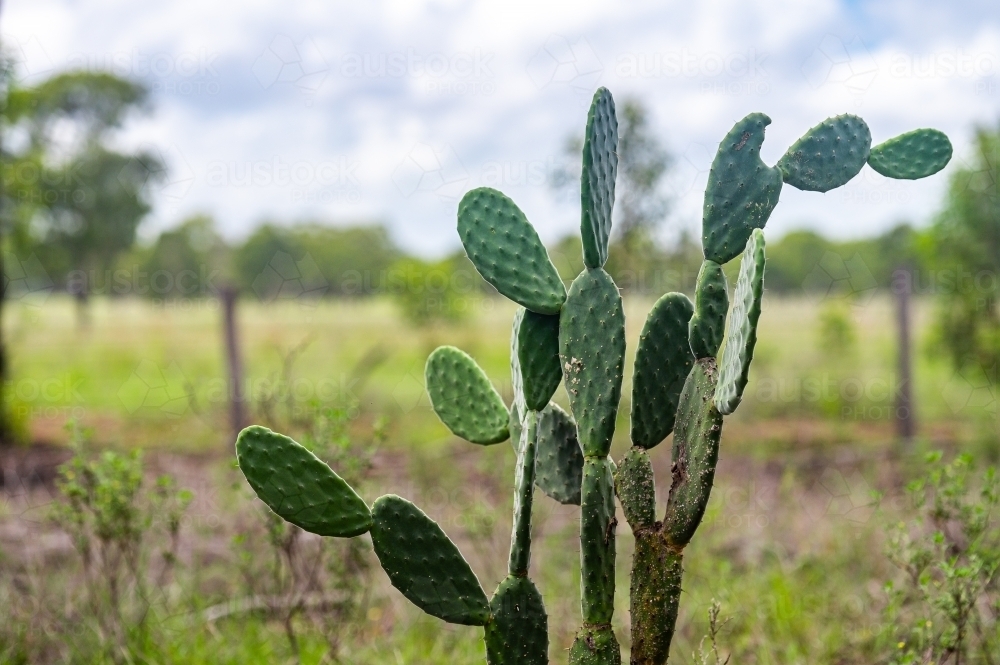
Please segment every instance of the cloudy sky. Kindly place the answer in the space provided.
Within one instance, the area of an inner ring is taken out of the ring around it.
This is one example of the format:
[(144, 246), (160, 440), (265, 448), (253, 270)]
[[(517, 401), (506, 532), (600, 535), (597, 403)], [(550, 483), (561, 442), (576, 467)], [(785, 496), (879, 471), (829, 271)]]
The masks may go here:
[(678, 201), (665, 233), (698, 226), (706, 174), (717, 144), (735, 121), (754, 110), (771, 116), (763, 159), (772, 164), (800, 134), (827, 116), (851, 111), (867, 119), (876, 143), (906, 130), (931, 125), (950, 134), (957, 154), (947, 171), (921, 183), (889, 181), (868, 170), (848, 186), (824, 195), (786, 188), (768, 226), (770, 235), (805, 226), (842, 239), (875, 234), (903, 219), (925, 224), (940, 204), (949, 171), (970, 158), (973, 127), (1000, 120), (1000, 13), (994, 0), (843, 2), (829, 0), (653, 2), (392, 1), (324, 2), (73, 0), (6, 0), (0, 13), (2, 42), (23, 63), (19, 75), (29, 83), (68, 68), (104, 69), (145, 81), (154, 92), (155, 111), (129, 123), (118, 139), (123, 144), (157, 150), (170, 166), (170, 178), (155, 190), (156, 212), (143, 229), (147, 238), (195, 211), (211, 213), (229, 238), (244, 237), (262, 220), (384, 221), (401, 244), (431, 257), (456, 249), (455, 212), (462, 192), (483, 184), (498, 187), (515, 199), (548, 242), (576, 229), (579, 203), (553, 195), (546, 174), (560, 164), (566, 135), (582, 133), (588, 103), (596, 86), (607, 86), (619, 101), (630, 95), (644, 100), (665, 143), (677, 158), (668, 187)]

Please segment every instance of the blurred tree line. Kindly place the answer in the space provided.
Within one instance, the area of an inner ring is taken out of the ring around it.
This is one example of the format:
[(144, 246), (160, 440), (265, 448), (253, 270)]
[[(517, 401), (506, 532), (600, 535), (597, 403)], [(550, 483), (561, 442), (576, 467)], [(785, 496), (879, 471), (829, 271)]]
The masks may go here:
[[(4, 265), (4, 297), (9, 299), (41, 285), (71, 293), (84, 307), (91, 294), (163, 299), (214, 297), (221, 286), (237, 286), (248, 296), (267, 302), (284, 298), (394, 296), (406, 318), (417, 324), (459, 320), (496, 292), (480, 278), (461, 251), (434, 262), (406, 254), (382, 224), (332, 225), (319, 220), (294, 224), (274, 220), (262, 223), (241, 243), (224, 240), (207, 214), (190, 217), (147, 244), (136, 244), (138, 228), (151, 210), (150, 186), (166, 176), (166, 167), (151, 153), (114, 148), (114, 134), (129, 117), (150, 110), (147, 90), (140, 84), (100, 72), (68, 72), (27, 87), (16, 82), (10, 59), (0, 59), (2, 189), (0, 204)], [(942, 295), (937, 329), (942, 344), (957, 365), (972, 362), (994, 367), (1000, 358), (1000, 313), (997, 308), (1000, 237), (997, 186), (998, 131), (979, 131), (973, 160), (954, 174), (945, 207), (928, 230), (902, 224), (875, 238), (836, 242), (811, 231), (797, 231), (769, 242), (767, 290), (779, 294), (843, 294), (860, 296), (891, 287), (896, 268), (909, 268), (915, 294)], [(674, 162), (642, 102), (626, 98), (619, 108), (619, 171), (614, 229), (607, 267), (624, 292), (654, 297), (673, 289), (691, 293), (702, 258), (698, 238), (677, 222), (667, 184)], [(552, 190), (572, 200), (579, 196), (580, 136), (565, 140), (565, 166), (551, 174)], [(578, 234), (572, 233), (549, 248), (553, 261), (567, 283), (583, 268)]]

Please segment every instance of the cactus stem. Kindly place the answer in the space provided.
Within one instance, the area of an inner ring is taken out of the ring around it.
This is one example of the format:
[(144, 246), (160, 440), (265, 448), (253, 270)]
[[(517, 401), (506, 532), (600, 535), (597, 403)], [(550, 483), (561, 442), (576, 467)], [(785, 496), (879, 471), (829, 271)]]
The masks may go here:
[(538, 412), (528, 409), (518, 447), (517, 466), (515, 474), (515, 491), (513, 524), (508, 569), (510, 575), (526, 578), (530, 561), (531, 517), (535, 472)]

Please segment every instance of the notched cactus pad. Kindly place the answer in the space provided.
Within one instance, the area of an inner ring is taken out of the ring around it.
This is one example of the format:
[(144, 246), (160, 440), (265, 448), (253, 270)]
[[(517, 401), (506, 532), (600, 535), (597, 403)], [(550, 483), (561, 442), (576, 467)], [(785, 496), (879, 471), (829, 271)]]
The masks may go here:
[(239, 466), (258, 497), (283, 519), (308, 531), (322, 536), (351, 537), (367, 532), (372, 524), (371, 513), (364, 502), (351, 487), (323, 462), (305, 448), (290, 438), (259, 426), (250, 426), (238, 435), (236, 449)]
[(648, 449), (657, 445), (673, 430), (678, 397), (694, 360), (688, 338), (688, 330), (694, 309), (688, 297), (679, 293), (670, 293), (663, 296), (655, 303), (644, 324), (636, 353), (632, 392), (631, 421), (631, 437), (633, 445)]
[(720, 144), (709, 174), (705, 195), (703, 213), (703, 245), (705, 258), (723, 264), (736, 257), (742, 250), (753, 229), (763, 227), (778, 201), (782, 184), (782, 173), (778, 168), (766, 166), (760, 157), (760, 150), (770, 118), (763, 113), (752, 113), (736, 124)]
[(501, 583), (490, 601), (493, 618), (486, 626), (485, 639), (488, 665), (548, 665), (547, 617), (541, 596), (533, 582), (526, 577), (507, 576)]
[(515, 378), (515, 388), (520, 385), (525, 403), (528, 409), (541, 411), (547, 405), (562, 379), (562, 373), (559, 361), (559, 316), (539, 314), (520, 308), (514, 318), (511, 354), (512, 374)]
[(550, 403), (539, 415), (537, 429), (537, 445), (535, 474), (535, 485), (549, 497), (563, 504), (572, 505), (579, 505), (581, 501), (581, 486), (584, 458), (577, 434), (576, 424), (569, 415), (555, 403)]
[(944, 133), (934, 129), (918, 129), (900, 135), (873, 147), (868, 158), (869, 165), (877, 172), (887, 177), (899, 179), (918, 179), (929, 176), (943, 169), (951, 159), (953, 151), (950, 141)]
[(508, 427), (509, 417), (507, 408), (483, 371), (468, 354), (452, 346), (441, 346), (428, 357), (425, 369), (426, 386), (433, 408), (443, 423), (456, 435), (476, 444), (487, 445), (505, 441), (509, 435)]
[(855, 115), (845, 114), (825, 120), (812, 128), (790, 147), (777, 164), (782, 173), (785, 182), (801, 190), (825, 192), (845, 184), (860, 172), (868, 158), (871, 145), (871, 133), (864, 120)]
[(451, 623), (484, 626), (490, 619), (489, 602), (474, 573), (455, 545), (437, 524), (412, 503), (395, 495), (385, 495), (376, 500), (372, 509), (373, 522), (371, 533), (374, 550), (392, 585), (424, 612)]
[(761, 309), (765, 263), (765, 245), (762, 231), (756, 231), (748, 242), (741, 261), (740, 271), (735, 291), (732, 310), (729, 316), (726, 341), (720, 368), (720, 378), (715, 398), (718, 410), (724, 415), (732, 414), (739, 404), (748, 379), (750, 366), (756, 341), (756, 332)]
[(611, 277), (601, 268), (584, 271), (574, 280), (560, 317), (560, 360), (572, 411), (577, 423), (578, 433), (585, 455), (606, 456), (610, 448), (621, 394), (625, 348), (625, 322), (621, 296)]
[(544, 314), (557, 314), (566, 296), (565, 288), (536, 231), (513, 201), (499, 191), (489, 188), (478, 188), (468, 192), (459, 204), (458, 217), (458, 230), (467, 254), (479, 273), (503, 295), (532, 311)]
[(610, 92), (602, 86), (595, 94), (588, 115), (582, 158), (581, 191), (582, 218), (581, 231), (585, 267), (592, 269), (603, 267), (607, 259), (608, 243), (610, 237), (618, 160), (617, 150), (618, 132), (614, 101)]
[(724, 338), (725, 324), (729, 304), (728, 295), (728, 285), (722, 266), (713, 261), (705, 260), (702, 265), (697, 280), (695, 303), (695, 311), (689, 326), (690, 345), (695, 358), (715, 357)]

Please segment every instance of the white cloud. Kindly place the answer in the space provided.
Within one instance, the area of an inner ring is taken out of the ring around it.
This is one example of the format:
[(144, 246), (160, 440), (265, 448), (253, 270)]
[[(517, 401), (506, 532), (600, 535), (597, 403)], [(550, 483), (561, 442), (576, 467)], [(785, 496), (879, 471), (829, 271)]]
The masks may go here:
[[(556, 199), (539, 178), (559, 156), (566, 134), (582, 132), (591, 88), (606, 84), (619, 99), (632, 93), (645, 99), (681, 165), (673, 188), (680, 196), (677, 224), (698, 225), (707, 160), (731, 124), (750, 111), (765, 111), (773, 119), (762, 153), (771, 163), (806, 129), (830, 114), (854, 111), (867, 119), (877, 141), (918, 126), (937, 126), (952, 135), (958, 154), (967, 148), (973, 123), (995, 123), (1000, 106), (1000, 18), (976, 0), (948, 5), (904, 2), (865, 11), (828, 0), (809, 2), (579, 2), (575, 3), (398, 1), (341, 3), (126, 2), (122, 0), (19, 0), (4, 6), (4, 42), (21, 47), (28, 73), (76, 65), (104, 66), (145, 79), (158, 100), (156, 115), (135, 121), (121, 138), (132, 145), (153, 144), (182, 157), (194, 180), (179, 200), (163, 201), (146, 235), (193, 211), (214, 213), (228, 236), (244, 236), (260, 219), (386, 220), (400, 241), (430, 256), (456, 248), (454, 189), (496, 182), (521, 205), (548, 241), (577, 228), (576, 202)], [(787, 188), (769, 226), (779, 233), (805, 224), (843, 238), (877, 232), (904, 218), (923, 223), (934, 213), (946, 183), (945, 173), (923, 183), (894, 183), (871, 174), (844, 189), (821, 196)], [(417, 156), (435, 155), (437, 167), (415, 188), (398, 185)], [(973, 74), (959, 73), (951, 63), (972, 58)], [(934, 12), (933, 30), (921, 17)]]

